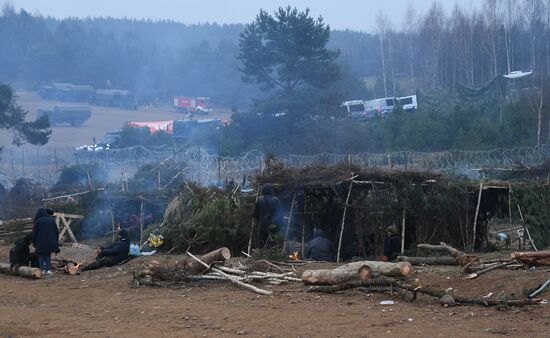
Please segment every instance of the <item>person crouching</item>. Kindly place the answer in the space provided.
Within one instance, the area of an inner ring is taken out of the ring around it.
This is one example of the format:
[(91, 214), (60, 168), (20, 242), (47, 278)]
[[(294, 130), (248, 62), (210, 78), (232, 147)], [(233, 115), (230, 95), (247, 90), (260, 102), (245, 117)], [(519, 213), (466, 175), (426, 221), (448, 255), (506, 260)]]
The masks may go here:
[(38, 257), (35, 253), (31, 253), (29, 246), (31, 245), (33, 236), (32, 234), (27, 234), (25, 237), (16, 241), (14, 247), (10, 251), (10, 268), (14, 271), (18, 270), (19, 266), (29, 266), (34, 267), (38, 267)]
[(126, 230), (122, 229), (118, 231), (119, 239), (116, 243), (110, 246), (105, 248), (101, 247), (98, 251), (98, 255), (95, 261), (82, 267), (81, 269), (82, 271), (91, 270), (97, 269), (106, 266), (113, 266), (118, 264), (122, 262), (128, 258), (130, 247), (130, 242), (128, 238), (128, 234)]

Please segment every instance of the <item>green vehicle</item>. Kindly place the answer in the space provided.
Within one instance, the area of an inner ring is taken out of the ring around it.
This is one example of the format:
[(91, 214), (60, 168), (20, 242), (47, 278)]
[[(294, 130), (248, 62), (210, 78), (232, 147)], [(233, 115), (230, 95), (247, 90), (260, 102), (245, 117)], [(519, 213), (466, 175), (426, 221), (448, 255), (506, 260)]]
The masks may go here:
[(87, 106), (56, 106), (50, 110), (42, 109), (38, 109), (37, 114), (37, 118), (47, 115), (52, 126), (58, 126), (66, 124), (73, 126), (81, 126), (90, 118), (92, 113), (90, 108)]

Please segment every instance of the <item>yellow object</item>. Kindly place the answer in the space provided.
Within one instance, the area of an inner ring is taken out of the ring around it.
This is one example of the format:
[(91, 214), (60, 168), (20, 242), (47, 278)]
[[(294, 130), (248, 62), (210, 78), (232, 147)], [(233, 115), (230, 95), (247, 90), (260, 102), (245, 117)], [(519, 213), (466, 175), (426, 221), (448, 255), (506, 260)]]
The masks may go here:
[(164, 242), (163, 236), (162, 235), (158, 235), (150, 234), (148, 239), (147, 241), (150, 246), (153, 247), (157, 248), (161, 246)]

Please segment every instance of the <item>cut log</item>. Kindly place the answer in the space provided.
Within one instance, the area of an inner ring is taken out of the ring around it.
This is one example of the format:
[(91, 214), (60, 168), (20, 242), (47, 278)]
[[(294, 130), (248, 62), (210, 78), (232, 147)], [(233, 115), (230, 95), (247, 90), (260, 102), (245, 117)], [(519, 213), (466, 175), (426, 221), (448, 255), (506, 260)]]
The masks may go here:
[(11, 273), (19, 276), (31, 278), (41, 278), (42, 276), (41, 270), (37, 268), (35, 268), (24, 266), (20, 266), (17, 271), (14, 271), (10, 269), (10, 264), (8, 263), (0, 263), (0, 272), (9, 273)]
[(372, 273), (376, 272), (381, 274), (385, 276), (395, 277), (402, 276), (407, 276), (413, 273), (413, 268), (410, 262), (395, 262), (369, 261), (359, 261), (346, 264), (339, 267), (336, 269), (348, 269), (352, 268), (359, 269), (361, 266), (366, 265), (371, 269)]
[[(217, 261), (224, 261), (231, 258), (231, 253), (229, 249), (225, 247), (220, 248), (198, 257), (201, 261), (209, 265)], [(185, 269), (191, 271), (198, 273), (205, 271), (207, 268), (200, 263), (194, 260), (189, 260), (185, 266)]]
[(462, 266), (471, 265), (471, 264), (479, 261), (481, 259), (477, 256), (469, 255), (450, 246), (443, 242), (438, 245), (424, 244), (418, 244), (417, 249), (423, 250), (440, 252), (444, 252), (449, 254), (457, 260), (458, 264)]
[(404, 262), (408, 262), (414, 265), (458, 265), (457, 261), (454, 257), (450, 256), (426, 257), (418, 257), (398, 256), (396, 261)]
[(525, 265), (534, 266), (543, 266), (550, 265), (550, 251), (546, 251), (530, 252), (511, 252), (511, 258), (516, 260), (520, 262)]
[(368, 265), (362, 265), (358, 267), (351, 267), (331, 269), (307, 270), (302, 273), (302, 281), (307, 285), (332, 285), (352, 281), (363, 281), (368, 279), (371, 275), (371, 270)]

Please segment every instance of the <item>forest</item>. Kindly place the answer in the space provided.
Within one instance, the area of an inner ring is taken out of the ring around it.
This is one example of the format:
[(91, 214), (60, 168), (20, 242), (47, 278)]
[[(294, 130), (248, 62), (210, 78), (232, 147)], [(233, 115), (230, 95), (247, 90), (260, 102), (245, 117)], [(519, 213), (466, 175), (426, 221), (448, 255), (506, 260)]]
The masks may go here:
[[(50, 82), (67, 82), (92, 85), (97, 88), (111, 87), (135, 91), (139, 104), (168, 103), (174, 95), (209, 96), (214, 104), (233, 108), (235, 124), (225, 130), (220, 138), (220, 153), (233, 154), (252, 149), (280, 152), (315, 153), (325, 151), (340, 152), (410, 150), (433, 151), (451, 149), (487, 149), (497, 147), (514, 147), (547, 143), (550, 133), (548, 102), (550, 66), (550, 0), (485, 0), (480, 8), (472, 9), (458, 4), (448, 14), (437, 1), (423, 14), (410, 5), (404, 17), (389, 22), (389, 13), (379, 13), (375, 32), (366, 32), (330, 30), (330, 36), (324, 47), (335, 55), (333, 62), (338, 66), (338, 75), (326, 80), (323, 86), (300, 92), (290, 99), (301, 112), (302, 119), (275, 118), (273, 114), (264, 114), (278, 104), (272, 94), (253, 81), (244, 81), (241, 47), (242, 34), (249, 25), (221, 25), (216, 23), (188, 25), (177, 22), (106, 18), (62, 19), (34, 15), (5, 6), (0, 17), (0, 61), (0, 81), (19, 88), (35, 89)], [(398, 111), (388, 118), (371, 120), (367, 123), (338, 119), (338, 106), (344, 100), (406, 95), (419, 94), (419, 109), (413, 114)], [(494, 78), (517, 70), (534, 72), (529, 80), (520, 87), (495, 83)]]

